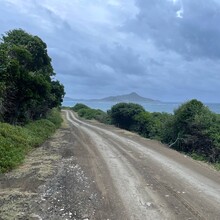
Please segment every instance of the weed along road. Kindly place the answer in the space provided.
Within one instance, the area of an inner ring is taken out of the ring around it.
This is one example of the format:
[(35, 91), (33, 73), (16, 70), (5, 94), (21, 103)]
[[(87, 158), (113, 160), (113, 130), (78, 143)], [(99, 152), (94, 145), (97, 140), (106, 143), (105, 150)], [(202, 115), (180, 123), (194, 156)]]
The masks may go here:
[(201, 219), (220, 220), (220, 173), (206, 164), (194, 160), (167, 147), (156, 141), (145, 139), (133, 133), (93, 121), (80, 120), (72, 111), (62, 110), (64, 124), (51, 139), (28, 155), (23, 165), (9, 173), (0, 176), (0, 218), (5, 220), (16, 219), (60, 220), (64, 219), (87, 220), (150, 220), (165, 219), (170, 220), (175, 219), (180, 220)]
[(65, 111), (65, 116), (71, 127), (73, 135), (77, 138), (79, 151), (83, 151), (80, 156), (86, 163), (95, 182), (96, 189), (101, 195), (104, 210), (96, 210), (95, 216), (89, 216), (89, 219), (194, 219), (220, 219), (220, 174), (216, 171), (206, 165), (196, 161), (170, 149), (155, 141), (145, 139), (129, 132), (94, 122), (83, 121), (78, 118), (70, 111)]

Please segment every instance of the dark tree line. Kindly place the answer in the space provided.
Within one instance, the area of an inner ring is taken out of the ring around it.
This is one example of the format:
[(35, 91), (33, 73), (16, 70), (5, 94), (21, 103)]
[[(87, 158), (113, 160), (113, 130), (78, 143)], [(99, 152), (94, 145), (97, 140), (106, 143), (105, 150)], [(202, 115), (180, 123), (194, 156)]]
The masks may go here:
[(220, 163), (220, 115), (212, 112), (201, 102), (195, 99), (194, 99), (183, 104), (176, 109), (173, 114), (155, 112), (151, 113), (145, 110), (141, 105), (132, 103), (119, 103), (115, 105), (106, 113), (96, 109), (92, 109), (83, 104), (76, 104), (72, 109), (81, 117), (88, 119), (95, 119), (103, 123), (112, 124), (123, 129), (135, 132), (146, 138), (156, 139), (179, 151), (187, 153), (197, 159), (204, 160), (214, 163)]
[(113, 124), (121, 128), (136, 132), (145, 137), (150, 138), (157, 139), (167, 144), (174, 149), (190, 154), (197, 158), (207, 160), (210, 162), (220, 162), (220, 115), (212, 112), (201, 102), (195, 99), (181, 105), (179, 108), (175, 110), (173, 115), (165, 113), (151, 113), (144, 110), (143, 107), (137, 104), (129, 103), (121, 103), (114, 105), (108, 113)]
[(61, 104), (65, 93), (64, 90), (64, 86), (58, 81), (54, 81), (53, 78), (55, 75), (51, 63), (51, 59), (48, 55), (47, 50), (47, 45), (37, 36), (31, 35), (20, 29), (16, 29), (8, 32), (2, 36), (0, 43), (0, 120), (6, 122), (13, 124), (24, 123), (29, 120), (34, 120), (45, 116), (48, 111), (54, 107), (59, 107)]

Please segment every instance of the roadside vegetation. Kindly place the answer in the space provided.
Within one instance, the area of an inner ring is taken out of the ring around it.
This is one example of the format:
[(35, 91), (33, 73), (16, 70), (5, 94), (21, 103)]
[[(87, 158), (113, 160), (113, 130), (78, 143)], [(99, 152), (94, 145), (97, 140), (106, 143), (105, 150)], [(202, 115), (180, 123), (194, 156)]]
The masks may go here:
[(83, 104), (79, 103), (70, 109), (78, 113), (79, 116), (86, 119), (90, 120), (94, 119), (102, 123), (109, 124), (111, 123), (111, 119), (109, 115), (105, 112), (99, 109), (93, 109)]
[[(144, 137), (158, 140), (172, 148), (178, 151), (183, 152), (195, 159), (209, 162), (215, 164), (216, 168), (220, 168), (220, 115), (212, 112), (201, 102), (195, 99), (182, 104), (178, 109), (174, 110), (174, 114), (162, 113), (155, 112), (151, 113), (147, 111), (140, 105), (132, 103), (119, 103), (115, 105), (106, 113), (104, 113), (106, 118), (108, 118), (108, 122), (120, 128), (135, 132)], [(82, 109), (87, 109), (91, 112), (99, 110), (93, 110), (86, 106)], [(79, 116), (83, 117), (85, 115), (79, 112), (83, 110), (77, 110)], [(78, 106), (83, 104), (77, 104), (77, 106), (73, 107), (73, 111)], [(84, 118), (91, 119), (86, 117)]]
[(11, 125), (7, 123), (0, 123), (0, 173), (9, 171), (14, 168), (18, 165), (22, 163), (25, 157), (26, 153), (27, 153), (34, 148), (39, 146), (54, 133), (56, 129), (60, 127), (62, 120), (60, 113), (58, 109), (54, 109), (47, 113), (46, 118), (33, 121), (23, 126), (17, 126)]
[(59, 111), (65, 93), (63, 85), (58, 81), (53, 80), (55, 75), (51, 63), (51, 59), (47, 53), (47, 45), (37, 36), (30, 35), (23, 30), (22, 29), (12, 30), (3, 35), (0, 41), (0, 172), (5, 172), (10, 170), (22, 162), (27, 152), (32, 148), (38, 146), (46, 140), (61, 124), (61, 117)]
[(52, 108), (60, 106), (62, 102), (64, 94), (64, 86), (58, 81), (54, 81), (53, 79), (55, 75), (51, 62), (51, 58), (47, 55), (47, 45), (37, 36), (33, 36), (20, 29), (7, 32), (0, 41), (0, 119), (1, 121), (16, 125), (24, 124), (32, 120), (36, 120), (46, 116), (47, 112)]

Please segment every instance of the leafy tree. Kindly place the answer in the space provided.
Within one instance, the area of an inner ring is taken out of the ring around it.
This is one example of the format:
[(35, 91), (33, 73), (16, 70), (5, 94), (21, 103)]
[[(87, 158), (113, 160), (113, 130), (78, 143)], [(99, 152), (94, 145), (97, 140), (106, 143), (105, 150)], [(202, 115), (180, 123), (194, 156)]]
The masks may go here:
[(167, 113), (162, 113), (156, 112), (152, 113), (145, 111), (146, 112), (142, 112), (135, 116), (135, 126), (132, 126), (136, 128), (133, 130), (137, 132), (141, 135), (145, 137), (150, 138), (161, 140), (163, 135), (164, 130), (166, 121), (168, 121), (172, 115)]
[(18, 123), (23, 123), (28, 120), (33, 119), (37, 119), (46, 115), (46, 114), (52, 107), (60, 106), (64, 95), (64, 86), (58, 82), (60, 81), (52, 81), (51, 77), (55, 75), (51, 64), (51, 60), (47, 53), (47, 49), (46, 45), (39, 37), (31, 35), (20, 29), (18, 30), (13, 30), (6, 33), (2, 38), (0, 45), (0, 86), (1, 84), (0, 101), (1, 105), (0, 112), (2, 120), (13, 124)]
[(213, 113), (201, 102), (197, 100), (193, 99), (193, 100), (183, 104), (174, 112), (174, 116), (173, 121), (169, 125), (173, 126), (167, 129), (168, 131), (166, 139), (173, 143), (170, 145), (175, 149), (183, 151), (187, 153), (195, 153), (202, 156), (207, 159), (213, 162), (218, 159), (216, 154), (220, 154), (217, 149), (219, 145), (219, 128), (218, 117)]
[(173, 116), (172, 114), (155, 112), (153, 113), (151, 113), (152, 119), (151, 125), (149, 129), (150, 129), (149, 133), (149, 137), (154, 139), (161, 140), (162, 140), (163, 135), (165, 130), (165, 126), (167, 122), (171, 120)]
[(28, 61), (27, 69), (30, 71), (36, 72), (42, 71), (40, 72), (44, 74), (50, 76), (54, 75), (53, 69), (51, 63), (51, 58), (48, 56), (47, 51), (47, 45), (37, 36), (33, 36), (27, 33), (21, 29), (17, 29), (9, 31), (3, 37), (3, 42), (7, 44), (8, 45), (15, 45), (19, 48), (22, 48), (31, 54), (31, 59), (29, 63)]
[(148, 112), (143, 111), (138, 114), (134, 116), (134, 121), (133, 130), (137, 132), (139, 134), (145, 137), (149, 138), (150, 136), (153, 120), (152, 114)]
[(141, 105), (132, 103), (119, 103), (115, 105), (114, 105), (109, 112), (113, 124), (121, 128), (129, 130), (134, 130), (134, 128), (132, 128), (135, 124), (135, 116), (142, 112), (145, 112), (144, 108)]
[(50, 108), (51, 108), (55, 107), (60, 106), (63, 101), (64, 93), (65, 95), (64, 86), (58, 81), (52, 81), (51, 84), (51, 91), (50, 104)]

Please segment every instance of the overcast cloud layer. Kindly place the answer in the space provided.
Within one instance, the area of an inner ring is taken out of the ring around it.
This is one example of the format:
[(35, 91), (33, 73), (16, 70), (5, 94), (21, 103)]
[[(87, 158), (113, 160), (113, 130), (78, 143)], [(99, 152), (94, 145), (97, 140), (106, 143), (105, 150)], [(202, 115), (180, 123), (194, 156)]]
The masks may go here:
[(32, 34), (40, 37), (48, 44), (48, 51), (53, 61), (53, 65), (58, 78), (65, 86), (67, 96), (75, 98), (96, 98), (112, 95), (124, 94), (135, 91), (143, 96), (165, 101), (183, 101), (194, 98), (207, 102), (220, 102), (220, 0), (85, 0), (25, 0), (0, 0), (0, 33), (16, 28), (21, 28)]

